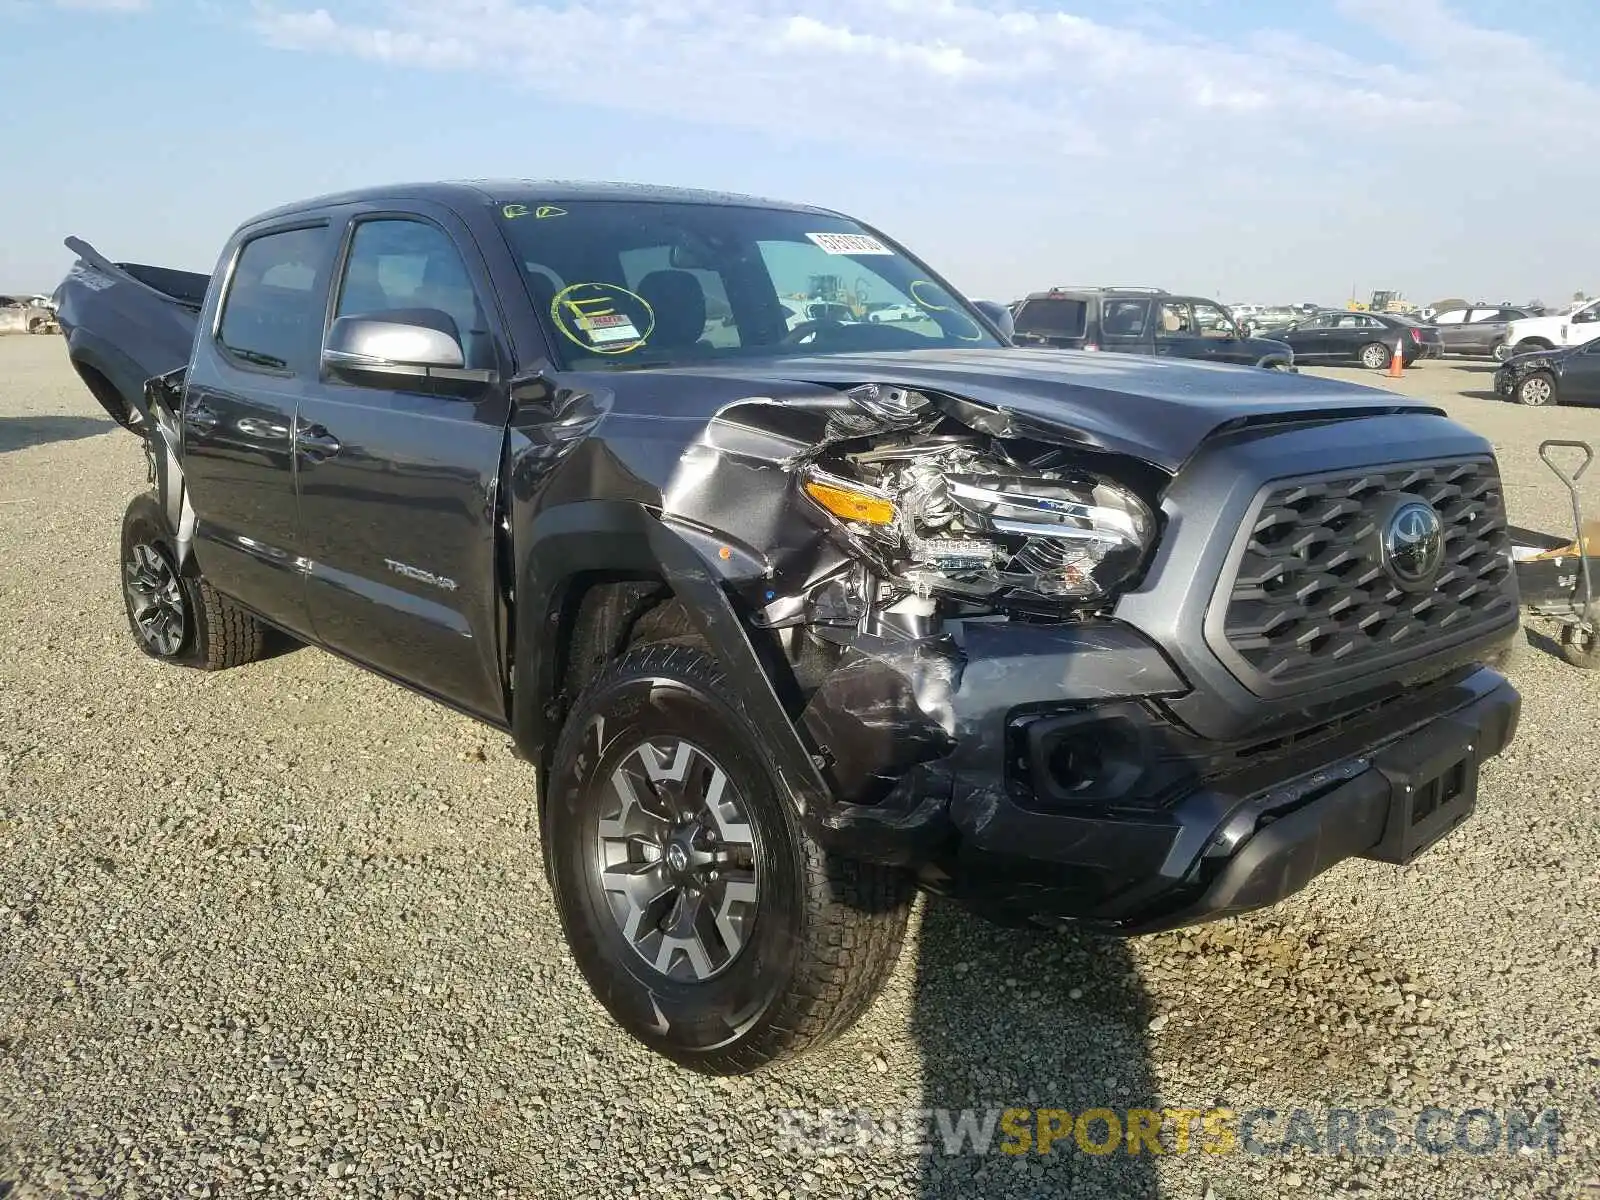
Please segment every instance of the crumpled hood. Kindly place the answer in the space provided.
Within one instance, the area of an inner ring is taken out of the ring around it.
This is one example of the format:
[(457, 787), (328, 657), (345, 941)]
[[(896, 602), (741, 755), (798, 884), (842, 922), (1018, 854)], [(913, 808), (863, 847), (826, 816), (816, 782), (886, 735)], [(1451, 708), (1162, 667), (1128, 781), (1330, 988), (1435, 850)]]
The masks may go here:
[(661, 374), (699, 377), (715, 391), (736, 380), (751, 389), (780, 394), (783, 388), (815, 384), (831, 386), (876, 382), (951, 394), (1013, 415), (1083, 445), (1128, 454), (1174, 473), (1212, 433), (1226, 425), (1270, 419), (1349, 418), (1398, 411), (1440, 411), (1436, 406), (1371, 387), (1263, 369), (1098, 352), (1003, 348), (971, 351), (928, 350), (737, 361), (715, 366), (675, 368)]

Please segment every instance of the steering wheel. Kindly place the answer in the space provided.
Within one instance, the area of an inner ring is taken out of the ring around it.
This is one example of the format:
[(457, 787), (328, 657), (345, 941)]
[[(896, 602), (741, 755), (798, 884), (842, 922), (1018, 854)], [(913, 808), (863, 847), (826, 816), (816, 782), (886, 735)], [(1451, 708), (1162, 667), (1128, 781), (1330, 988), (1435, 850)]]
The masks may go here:
[(842, 328), (843, 323), (830, 317), (800, 322), (781, 339), (779, 344), (785, 346), (798, 345), (810, 339), (819, 339), (824, 330)]

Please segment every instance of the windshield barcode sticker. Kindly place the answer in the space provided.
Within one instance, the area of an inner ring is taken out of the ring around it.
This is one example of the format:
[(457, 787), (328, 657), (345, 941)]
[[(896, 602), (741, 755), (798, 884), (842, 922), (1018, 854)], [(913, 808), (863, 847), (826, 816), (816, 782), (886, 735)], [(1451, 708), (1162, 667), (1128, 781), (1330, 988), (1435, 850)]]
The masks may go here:
[(807, 233), (807, 237), (827, 253), (831, 255), (891, 255), (895, 253), (874, 237), (862, 234), (824, 233)]

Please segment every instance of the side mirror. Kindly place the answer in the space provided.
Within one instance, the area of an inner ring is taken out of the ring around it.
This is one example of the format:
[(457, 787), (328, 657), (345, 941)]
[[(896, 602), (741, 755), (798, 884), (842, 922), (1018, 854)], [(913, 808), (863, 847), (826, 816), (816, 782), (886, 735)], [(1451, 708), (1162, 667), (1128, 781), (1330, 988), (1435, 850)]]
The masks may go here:
[(439, 371), (459, 378), (466, 374), (464, 354), (454, 320), (448, 314), (436, 309), (403, 309), (340, 317), (331, 327), (321, 361), (329, 371), (342, 375), (376, 377), (383, 381), (426, 380)]
[(973, 306), (985, 315), (1002, 333), (1008, 340), (1013, 338), (1015, 330), (1013, 314), (1008, 306), (993, 301), (979, 300), (973, 302)]

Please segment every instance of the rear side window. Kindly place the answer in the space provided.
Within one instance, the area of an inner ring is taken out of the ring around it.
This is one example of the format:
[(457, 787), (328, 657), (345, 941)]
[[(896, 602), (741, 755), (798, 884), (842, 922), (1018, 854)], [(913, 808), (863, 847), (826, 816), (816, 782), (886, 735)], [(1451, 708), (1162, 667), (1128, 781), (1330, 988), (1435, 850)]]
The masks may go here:
[(251, 365), (285, 369), (315, 340), (321, 325), (322, 305), (316, 301), (319, 272), (326, 259), (329, 231), (325, 226), (265, 234), (244, 244), (238, 256), (220, 320), (217, 340), (230, 354)]
[(1017, 333), (1036, 334), (1055, 337), (1081, 337), (1084, 333), (1086, 324), (1087, 302), (1081, 299), (1051, 297), (1026, 301), (1015, 317), (1015, 329)]
[(1149, 302), (1144, 300), (1111, 300), (1103, 303), (1102, 331), (1108, 337), (1143, 337), (1146, 331)]

